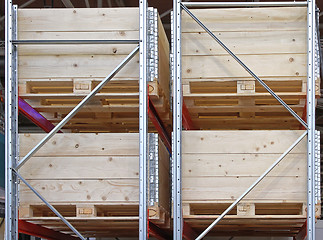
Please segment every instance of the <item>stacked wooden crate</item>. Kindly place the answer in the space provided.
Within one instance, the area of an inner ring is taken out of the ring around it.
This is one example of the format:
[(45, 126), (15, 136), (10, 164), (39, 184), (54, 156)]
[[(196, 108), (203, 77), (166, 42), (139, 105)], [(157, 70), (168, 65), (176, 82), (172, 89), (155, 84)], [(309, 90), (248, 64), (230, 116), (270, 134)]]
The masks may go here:
[[(299, 129), (300, 123), (276, 100), (213, 39), (189, 16), (183, 11), (182, 17), (183, 93), (184, 99), (196, 128), (204, 129)], [(279, 8), (247, 8), (215, 9), (192, 9), (193, 13), (239, 58), (299, 115), (303, 115), (306, 99), (307, 63), (307, 7), (295, 7), (291, 8), (281, 7)], [(316, 93), (319, 97), (320, 80), (316, 77)]]
[[(183, 97), (196, 130), (184, 131), (182, 135), (183, 144), (182, 153), (183, 175), (182, 189), (183, 213), (184, 219), (198, 234), (207, 227), (233, 202), (249, 188), (297, 139), (303, 132), (300, 123), (253, 78), (213, 39), (184, 11), (182, 11), (182, 57)], [(275, 8), (262, 8), (191, 9), (192, 13), (204, 24), (239, 58), (300, 116), (303, 116), (306, 102), (307, 64), (307, 9), (302, 7), (289, 8), (285, 7)], [(307, 154), (306, 138), (304, 138), (259, 185), (248, 194), (208, 235), (249, 236), (295, 236), (306, 222), (307, 182)], [(316, 75), (316, 95), (319, 96), (320, 80)], [(316, 207), (317, 216), (321, 215), (319, 203)]]
[[(56, 135), (37, 152), (21, 169), (21, 174), (32, 186), (82, 233), (86, 236), (134, 236), (138, 235), (139, 191), (139, 135), (135, 133), (68, 133)], [(164, 228), (169, 228), (169, 155), (167, 150), (156, 134), (151, 134), (150, 138), (155, 143), (158, 165), (155, 182), (158, 188), (154, 196), (148, 196), (155, 201), (149, 207), (150, 220)], [(72, 233), (64, 223), (48, 208), (44, 204), (26, 185), (20, 184), (20, 201), (19, 218), (63, 232)], [(25, 134), (20, 136), (20, 153), (22, 157), (32, 149), (35, 143), (40, 141), (45, 134)]]
[[(20, 170), (21, 175), (50, 203), (86, 237), (108, 237), (139, 236), (139, 136), (138, 132), (139, 126), (139, 53), (83, 108), (71, 120), (63, 129), (64, 133), (58, 133), (37, 152)], [(124, 44), (38, 45), (19, 45), (19, 95), (55, 125), (124, 59), (138, 44)], [(28, 9), (18, 10), (18, 35), (20, 40), (36, 39), (45, 40), (134, 40), (139, 39), (139, 8), (108, 8), (106, 9)], [(169, 229), (169, 153), (156, 133), (149, 133), (149, 174), (148, 192), (149, 220), (164, 229)], [(162, 25), (156, 10), (152, 9), (153, 13), (153, 28), (149, 30), (156, 38), (154, 43), (156, 76), (148, 85), (149, 97), (154, 104), (162, 120), (168, 124), (170, 120), (169, 99), (169, 45)], [(45, 206), (43, 202), (25, 185), (21, 182), (19, 218), (56, 230), (72, 234), (71, 230)], [(24, 157), (46, 134), (20, 134), (20, 158)]]
[[(19, 46), (19, 95), (54, 124), (58, 122), (64, 117), (101, 81), (135, 48), (137, 44), (112, 44), (36, 45)], [(18, 11), (18, 39), (23, 40), (33, 39), (50, 40), (78, 40), (134, 40), (139, 39), (139, 8), (107, 8), (105, 9), (24, 9)], [(139, 55), (137, 55), (98, 93), (94, 99), (72, 118), (65, 128), (75, 132), (138, 132), (139, 86), (138, 82), (139, 76)], [(158, 72), (152, 82), (149, 82), (149, 95), (164, 122), (168, 125), (170, 121), (169, 100), (169, 44), (160, 20), (157, 15), (151, 31), (158, 37), (156, 47), (158, 54), (155, 66)]]
[[(183, 210), (184, 218), (197, 232), (201, 232), (242, 194), (298, 139), (303, 132), (302, 130), (266, 131), (253, 131), (183, 131)], [(217, 235), (255, 235), (292, 236), (298, 233), (306, 221), (307, 183), (307, 142), (305, 137), (243, 200), (216, 226), (210, 234)], [(316, 214), (320, 217), (320, 209), (319, 204), (316, 208)]]

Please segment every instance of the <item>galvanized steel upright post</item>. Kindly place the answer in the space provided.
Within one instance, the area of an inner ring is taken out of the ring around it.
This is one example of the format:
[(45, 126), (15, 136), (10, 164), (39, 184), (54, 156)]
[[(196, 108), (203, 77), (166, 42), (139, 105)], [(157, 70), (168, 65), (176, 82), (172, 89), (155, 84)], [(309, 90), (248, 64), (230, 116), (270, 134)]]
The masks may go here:
[(6, 0), (5, 5), (5, 41), (6, 45), (5, 54), (5, 99), (5, 163), (5, 239), (16, 240), (18, 239), (18, 181), (17, 177), (12, 170), (16, 167), (18, 159), (18, 95), (17, 72), (17, 55), (15, 49), (17, 47), (12, 44), (12, 40), (16, 40), (16, 27), (17, 7), (12, 5), (12, 0)]
[(148, 35), (147, 26), (147, 0), (139, 0), (139, 18), (140, 28), (139, 32), (140, 42), (139, 63), (140, 67), (139, 88), (139, 239), (143, 240), (147, 239), (147, 185), (147, 162), (148, 157), (147, 155), (148, 147), (147, 135), (148, 137), (147, 125), (148, 120), (147, 103), (147, 78), (148, 74), (147, 67), (148, 69), (147, 54), (147, 33)]
[(308, 0), (308, 12), (307, 16), (308, 26), (308, 53), (307, 51), (308, 59), (307, 86), (307, 116), (308, 130), (307, 155), (308, 162), (307, 187), (308, 185), (307, 194), (307, 240), (315, 240), (315, 43), (315, 33), (316, 29), (315, 24), (315, 0)]
[(174, 0), (173, 3), (173, 63), (173, 94), (174, 98), (173, 103), (173, 239), (178, 240), (182, 239), (182, 228), (183, 224), (182, 209), (182, 175), (181, 170), (182, 148), (181, 143), (182, 139), (182, 90), (181, 67), (181, 0)]

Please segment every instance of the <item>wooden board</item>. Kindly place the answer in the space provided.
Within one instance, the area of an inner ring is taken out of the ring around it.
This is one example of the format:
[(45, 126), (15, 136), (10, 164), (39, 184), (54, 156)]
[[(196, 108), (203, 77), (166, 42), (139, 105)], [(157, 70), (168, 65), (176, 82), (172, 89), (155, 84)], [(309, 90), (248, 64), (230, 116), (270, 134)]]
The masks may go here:
[[(38, 111), (55, 124), (59, 122), (79, 102), (96, 86), (135, 48), (138, 44), (92, 44), (88, 45), (80, 44), (68, 45), (61, 44), (57, 45), (20, 45), (18, 50), (19, 58), (19, 95)], [(18, 35), (20, 40), (36, 39), (43, 40), (96, 40), (134, 40), (139, 39), (139, 8), (107, 8), (105, 9), (22, 9), (18, 11)], [(137, 55), (102, 89), (95, 99), (91, 102), (64, 127), (68, 129), (74, 132), (138, 132), (139, 93), (139, 56)], [(151, 99), (166, 125), (170, 125), (169, 94), (169, 44), (161, 22), (158, 15), (158, 77), (149, 83), (148, 91)], [(90, 22), (84, 19), (91, 19)]]
[[(182, 61), (183, 93), (184, 99), (196, 129), (214, 130), (285, 129), (299, 129), (300, 123), (283, 107), (207, 33), (183, 10), (182, 17)], [(307, 71), (307, 47), (306, 43), (307, 33), (306, 16), (307, 12), (305, 7), (270, 7), (264, 8), (191, 9), (192, 13), (211, 31), (247, 66), (261, 79), (301, 117), (304, 111), (306, 91)], [(316, 77), (316, 95), (320, 96), (320, 79)], [(282, 119), (281, 124), (277, 124), (278, 119)]]
[[(236, 131), (194, 131), (183, 131), (182, 138), (183, 142), (182, 149), (182, 195), (184, 220), (198, 233), (202, 231), (251, 186), (304, 132), (300, 130), (264, 131), (257, 130), (249, 131), (244, 130)], [(273, 234), (277, 236), (292, 236), (299, 232), (306, 219), (307, 185), (307, 142), (306, 137), (253, 189), (249, 192), (241, 202), (211, 231), (210, 235), (231, 235), (233, 230), (237, 235), (255, 235), (269, 236)], [(319, 217), (321, 213), (320, 202), (316, 207), (316, 216)], [(280, 222), (284, 219), (285, 223)]]
[[(87, 133), (70, 133), (56, 135), (39, 150), (22, 168), (20, 173), (44, 198), (58, 209), (62, 215), (73, 221), (76, 226), (81, 226), (79, 230), (87, 236), (94, 236), (98, 234), (109, 236), (121, 236), (136, 235), (133, 228), (138, 225), (139, 203), (139, 154), (138, 150), (139, 138), (139, 133), (101, 133), (97, 134)], [(149, 204), (149, 219), (162, 228), (169, 228), (169, 154), (162, 142), (158, 139), (158, 201)], [(25, 184), (20, 183), (20, 218), (32, 222), (56, 229), (57, 218)], [(20, 134), (20, 153), (21, 157), (25, 156), (46, 134)], [(113, 222), (115, 227), (105, 232), (91, 225), (82, 225), (84, 221), (92, 222), (104, 227), (106, 222)], [(119, 233), (121, 228), (130, 232)], [(67, 231), (63, 225), (59, 230)]]

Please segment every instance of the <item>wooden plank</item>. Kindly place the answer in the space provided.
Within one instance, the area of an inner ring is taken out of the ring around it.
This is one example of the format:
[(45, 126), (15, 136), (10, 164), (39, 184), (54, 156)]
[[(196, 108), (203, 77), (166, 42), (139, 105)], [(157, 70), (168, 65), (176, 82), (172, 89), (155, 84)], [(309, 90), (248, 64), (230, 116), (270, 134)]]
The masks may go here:
[(65, 179), (73, 180), (80, 179), (100, 179), (108, 180), (124, 178), (138, 178), (139, 174), (138, 156), (92, 156), (83, 156), (61, 157), (56, 156), (50, 157), (34, 157), (29, 160), (21, 170), (21, 173), (25, 179), (37, 179), (41, 180), (58, 179), (56, 180)]
[(170, 170), (169, 163), (170, 165), (170, 156), (165, 146), (162, 142), (160, 138), (158, 147), (159, 155), (158, 153), (159, 159), (158, 172), (159, 180), (158, 178), (159, 184), (158, 188), (159, 190), (159, 204), (162, 208), (168, 212), (170, 211), (170, 190), (169, 192), (170, 187), (170, 183), (169, 178), (170, 178), (169, 174)]
[[(232, 154), (228, 153), (224, 154), (196, 154), (191, 153), (187, 154), (183, 154), (183, 177), (187, 178), (204, 177), (252, 177), (259, 176), (267, 170), (280, 156), (280, 154)], [(296, 177), (296, 176), (304, 178), (306, 177), (306, 168), (307, 162), (305, 153), (301, 154), (290, 154), (285, 157), (278, 166), (276, 166), (268, 176), (284, 177), (285, 176), (292, 177)], [(217, 146), (217, 143), (213, 144)]]
[[(264, 31), (281, 30), (283, 29), (287, 31), (294, 30), (302, 30), (306, 29), (306, 20), (307, 12), (306, 7), (293, 7), (289, 8), (273, 7), (269, 7), (260, 9), (256, 8), (238, 8), (216, 9), (192, 9), (191, 12), (204, 24), (212, 31), (230, 31), (234, 32), (239, 31)], [(200, 26), (189, 16), (183, 11), (182, 18), (182, 32), (203, 32)]]
[(18, 29), (22, 31), (56, 31), (60, 32), (65, 31), (69, 32), (74, 31), (80, 32), (85, 31), (92, 32), (122, 30), (139, 30), (139, 8), (97, 8), (93, 9), (81, 8), (77, 9), (73, 8), (74, 9), (18, 9)]
[[(185, 102), (187, 107), (188, 105), (190, 110), (190, 113), (200, 113), (229, 112), (250, 112), (250, 108), (252, 108), (252, 111), (259, 112), (274, 112), (272, 113), (279, 112), (286, 112), (286, 109), (282, 106), (276, 105), (272, 105), (268, 106), (266, 105), (246, 106), (237, 105), (229, 106), (198, 106), (190, 105)], [(290, 105), (291, 108), (295, 111), (302, 111), (305, 107), (300, 104), (296, 105)]]
[(270, 118), (265, 121), (263, 119), (255, 121), (249, 121), (247, 122), (248, 119), (241, 119), (243, 120), (238, 119), (237, 121), (225, 120), (219, 121), (193, 121), (193, 123), (201, 129), (214, 130), (284, 130), (288, 129), (293, 130), (297, 130), (301, 127), (298, 121), (293, 119), (283, 119), (283, 121), (279, 121), (276, 119)]
[[(226, 82), (235, 82), (240, 80), (241, 81), (251, 81), (256, 80), (251, 76), (243, 77), (231, 76), (230, 77), (224, 78), (220, 77), (216, 78), (201, 78), (187, 79), (189, 78), (183, 79), (183, 85), (187, 85), (193, 82), (195, 83), (199, 82), (203, 84), (205, 83), (203, 82), (213, 82), (215, 81), (219, 83)], [(307, 80), (306, 76), (281, 76), (280, 78), (267, 76), (265, 76), (261, 78), (263, 81), (273, 83), (273, 82), (277, 82), (277, 84), (280, 84), (280, 82), (291, 82), (294, 84), (297, 82), (306, 82)], [(257, 85), (256, 88), (257, 90)]]
[[(23, 56), (19, 57), (19, 78), (24, 78), (35, 79), (39, 78), (43, 79), (60, 78), (58, 77), (67, 78), (79, 78), (83, 77), (90, 78), (95, 78), (100, 77), (104, 78), (110, 74), (124, 59), (127, 55), (68, 55), (64, 56), (58, 55), (54, 56), (48, 55), (41, 55), (36, 58), (33, 56)], [(128, 78), (135, 78), (139, 76), (138, 56), (136, 56), (116, 75), (119, 77)]]
[(169, 43), (164, 29), (161, 21), (159, 15), (158, 16), (158, 75), (160, 87), (160, 89), (163, 93), (167, 101), (170, 102), (170, 81), (170, 67), (169, 56)]
[[(189, 93), (189, 95), (186, 91), (186, 98), (193, 98), (197, 100), (206, 99), (217, 99), (215, 98), (222, 99), (237, 99), (244, 98), (249, 97), (247, 98), (262, 99), (271, 99), (273, 102), (278, 101), (273, 98), (269, 92), (251, 93), (242, 94), (230, 93), (202, 93), (204, 94), (197, 93), (199, 94)], [(298, 99), (305, 98), (306, 94), (305, 92), (281, 92), (276, 94), (283, 98)]]
[[(127, 202), (132, 202), (137, 203), (139, 198), (139, 179), (130, 179), (108, 180), (58, 180), (29, 180), (29, 182), (40, 194), (46, 198), (46, 200), (53, 204), (64, 203), (79, 203), (84, 202), (88, 203), (103, 202), (114, 202), (118, 203)], [(41, 203), (41, 200), (27, 187), (23, 183), (20, 186), (20, 202), (32, 204)]]
[[(263, 153), (268, 154), (281, 154), (286, 151), (286, 149), (305, 131), (287, 131), (289, 130), (281, 131), (246, 131), (183, 131), (182, 138), (183, 154), (199, 153), (203, 154), (222, 153), (239, 154), (243, 153), (248, 154), (259, 154)], [(306, 153), (306, 136), (297, 146), (296, 148), (292, 150), (292, 153)]]
[[(306, 33), (305, 29), (302, 31), (291, 31), (249, 32), (222, 32), (214, 31), (213, 33), (235, 54), (245, 54), (249, 55), (260, 54), (258, 55), (267, 54), (306, 54)], [(201, 32), (197, 33), (182, 33), (182, 55), (187, 56), (193, 56), (197, 55), (210, 56), (228, 55), (228, 53), (213, 39), (205, 32)]]
[[(285, 55), (279, 54), (273, 55), (238, 55), (239, 58), (256, 74), (261, 78), (265, 76), (271, 77), (290, 76), (306, 76), (306, 54), (287, 54)], [(195, 79), (200, 78), (209, 78), (232, 77), (246, 77), (251, 76), (230, 56), (219, 56), (215, 57), (211, 56), (198, 56), (194, 57), (187, 56), (183, 56), (182, 60), (183, 64), (183, 78), (191, 78)]]
[[(76, 133), (70, 134), (67, 133), (63, 134), (57, 134), (42, 147), (34, 156), (42, 157), (44, 156), (49, 157), (78, 156), (124, 156), (139, 156), (138, 147), (139, 135), (136, 133), (124, 133), (126, 134), (114, 133), (80, 134)], [(30, 151), (34, 146), (37, 143), (46, 135), (42, 134), (24, 134), (22, 138), (20, 135), (20, 155), (22, 157)]]
[[(183, 201), (191, 201), (203, 199), (204, 200), (217, 200), (228, 199), (235, 200), (250, 186), (257, 180), (257, 177), (231, 177), (227, 176), (225, 177), (216, 177), (218, 178), (206, 177), (184, 178), (182, 190)], [(302, 202), (306, 201), (306, 178), (290, 177), (267, 177), (261, 181), (258, 186), (245, 197), (245, 199), (260, 200), (260, 199), (271, 200), (277, 200), (281, 199), (288, 200), (297, 200)]]

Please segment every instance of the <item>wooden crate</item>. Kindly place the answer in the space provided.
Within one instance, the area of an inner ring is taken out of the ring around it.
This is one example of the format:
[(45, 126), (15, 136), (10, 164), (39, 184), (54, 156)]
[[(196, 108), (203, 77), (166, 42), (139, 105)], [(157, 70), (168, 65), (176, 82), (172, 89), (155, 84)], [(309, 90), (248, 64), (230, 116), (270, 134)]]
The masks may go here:
[[(115, 44), (63, 45), (20, 45), (18, 50), (19, 56), (19, 95), (52, 122), (57, 123), (99, 83), (135, 48), (137, 44)], [(37, 39), (66, 39), (75, 40), (79, 39), (120, 40), (134, 40), (139, 39), (139, 8), (73, 9), (18, 9), (18, 35), (20, 40)], [(138, 83), (139, 75), (139, 53), (96, 95), (93, 100), (86, 105), (65, 127), (75, 132), (109, 131), (118, 132), (138, 131), (139, 87)], [(158, 77), (149, 83), (149, 94), (161, 117), (166, 123), (170, 125), (169, 96), (169, 44), (157, 11), (156, 13), (154, 34), (158, 35), (158, 64), (154, 67), (158, 68)]]
[[(183, 168), (182, 188), (183, 210), (184, 220), (192, 226), (197, 232), (201, 232), (255, 182), (259, 176), (265, 172), (288, 148), (304, 132), (300, 130), (265, 131), (267, 130), (251, 131), (183, 131), (183, 156), (182, 160)], [(234, 208), (211, 232), (210, 235), (237, 235), (292, 236), (298, 232), (306, 220), (307, 182), (307, 144), (306, 137)], [(316, 206), (317, 216), (320, 216), (320, 203)]]
[[(300, 123), (253, 78), (213, 39), (186, 13), (182, 10), (182, 65), (183, 93), (184, 99), (194, 123), (197, 129), (214, 130), (225, 129), (229, 130), (270, 129), (299, 129)], [(288, 8), (284, 7), (274, 8), (263, 8), (191, 9), (192, 13), (198, 18), (235, 54), (301, 117), (303, 113), (306, 100), (307, 62), (307, 7), (296, 7)], [(320, 79), (316, 75), (316, 95), (320, 96)]]
[[(102, 133), (98, 134), (90, 133), (67, 133), (56, 135), (37, 152), (21, 169), (21, 174), (32, 186), (82, 233), (86, 236), (137, 236), (138, 232), (139, 215), (139, 133)], [(169, 228), (169, 155), (165, 147), (156, 134), (150, 134), (150, 141), (154, 142), (158, 157), (158, 171), (153, 176), (158, 180), (152, 181), (158, 184), (158, 189), (154, 194), (155, 198), (149, 201), (149, 219), (161, 228)], [(19, 218), (25, 220), (63, 232), (72, 233), (63, 222), (58, 219), (27, 186), (20, 183), (20, 197)], [(24, 156), (40, 140), (46, 135), (43, 134), (25, 134), (20, 136), (20, 155)], [(151, 184), (149, 180), (149, 189), (155, 189)], [(153, 192), (149, 191), (149, 200)]]

